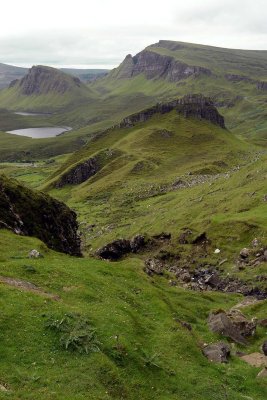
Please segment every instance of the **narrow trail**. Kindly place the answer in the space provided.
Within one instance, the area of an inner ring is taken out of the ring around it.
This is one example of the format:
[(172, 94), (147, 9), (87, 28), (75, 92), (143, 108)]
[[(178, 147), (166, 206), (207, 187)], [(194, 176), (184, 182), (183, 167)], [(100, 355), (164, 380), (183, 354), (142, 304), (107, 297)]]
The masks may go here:
[(49, 293), (45, 291), (41, 288), (30, 282), (8, 277), (0, 276), (0, 283), (9, 286), (28, 292), (34, 293), (40, 296), (51, 299), (56, 301), (60, 301), (60, 296)]

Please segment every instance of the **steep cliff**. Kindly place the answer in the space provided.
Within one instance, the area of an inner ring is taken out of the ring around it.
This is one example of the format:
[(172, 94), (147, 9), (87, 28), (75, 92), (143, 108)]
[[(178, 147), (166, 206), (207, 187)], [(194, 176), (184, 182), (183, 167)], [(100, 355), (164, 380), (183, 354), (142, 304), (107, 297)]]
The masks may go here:
[(78, 77), (72, 77), (54, 68), (49, 67), (45, 66), (33, 66), (25, 76), (20, 80), (15, 81), (11, 82), (10, 87), (17, 86), (20, 90), (21, 94), (28, 96), (33, 95), (37, 95), (46, 94), (52, 92), (62, 94), (75, 88), (80, 88), (82, 84)]
[(147, 109), (141, 112), (132, 115), (126, 118), (120, 123), (120, 127), (130, 127), (134, 125), (139, 122), (144, 122), (153, 116), (154, 114), (159, 113), (164, 114), (174, 110), (181, 114), (186, 118), (193, 117), (199, 119), (203, 119), (209, 121), (214, 124), (218, 125), (222, 128), (225, 128), (224, 117), (220, 115), (218, 111), (211, 100), (207, 98), (200, 94), (191, 94), (183, 97), (184, 98), (179, 99), (166, 103), (159, 103), (153, 107)]
[(89, 159), (82, 162), (77, 165), (76, 165), (64, 174), (56, 184), (56, 187), (59, 188), (69, 184), (74, 184), (76, 185), (81, 183), (85, 181), (91, 177), (92, 176), (96, 174), (100, 167), (98, 162), (96, 158), (94, 157), (93, 157)]
[(211, 75), (211, 71), (207, 68), (199, 66), (186, 64), (170, 56), (162, 55), (148, 50), (144, 50), (133, 57), (129, 54), (120, 66), (112, 72), (113, 77), (120, 79), (131, 78), (141, 74), (145, 75), (147, 79), (161, 78), (172, 82), (176, 82), (192, 76), (195, 77), (202, 75)]
[(4, 228), (9, 229), (18, 234), (37, 237), (48, 245), (47, 246), (55, 250), (77, 256), (81, 255), (80, 244), (80, 239), (77, 232), (78, 226), (75, 213), (64, 204), (43, 193), (35, 192), (0, 174), (0, 228)]

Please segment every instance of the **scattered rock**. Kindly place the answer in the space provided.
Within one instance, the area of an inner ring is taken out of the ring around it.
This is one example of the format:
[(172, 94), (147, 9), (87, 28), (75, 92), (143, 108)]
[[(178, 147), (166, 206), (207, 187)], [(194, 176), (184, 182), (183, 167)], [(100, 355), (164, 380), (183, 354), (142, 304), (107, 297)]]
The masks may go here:
[(254, 367), (258, 367), (267, 366), (267, 357), (260, 353), (257, 352), (253, 353), (240, 357), (241, 359), (249, 364)]
[(43, 257), (38, 250), (33, 249), (33, 250), (30, 251), (28, 257), (31, 258), (39, 258)]
[(187, 283), (191, 282), (191, 276), (189, 272), (186, 271), (184, 272), (179, 275), (179, 279), (184, 282)]
[(250, 254), (250, 250), (246, 248), (243, 248), (240, 252), (240, 257), (244, 259), (248, 258)]
[(218, 254), (222, 251), (221, 250), (217, 248), (216, 250), (215, 248), (214, 254)]
[(209, 327), (212, 332), (217, 333), (230, 338), (234, 341), (241, 344), (246, 344), (246, 337), (254, 335), (256, 328), (256, 323), (253, 321), (248, 321), (242, 313), (238, 310), (232, 310), (227, 313), (224, 311), (220, 310), (217, 312), (213, 312), (209, 314), (208, 323)]
[(267, 356), (267, 340), (265, 340), (262, 346), (262, 350), (265, 356)]
[(204, 347), (203, 352), (203, 354), (207, 357), (209, 361), (217, 363), (227, 363), (230, 355), (230, 348), (226, 343), (222, 342), (218, 342), (218, 343), (211, 344)]
[(1, 384), (0, 385), (0, 391), (4, 392), (8, 392), (8, 391), (7, 387)]
[(164, 270), (164, 266), (158, 259), (154, 258), (146, 260), (145, 265), (144, 271), (150, 276), (153, 276), (154, 274), (158, 275), (162, 275)]
[(254, 240), (253, 238), (252, 245), (254, 247), (259, 247), (260, 243), (260, 242), (256, 237)]
[(254, 335), (256, 331), (257, 321), (258, 320), (254, 318), (250, 321), (237, 309), (231, 309), (231, 310), (227, 312), (227, 315), (231, 320), (236, 328), (244, 338), (250, 337)]
[(188, 238), (192, 235), (192, 231), (189, 229), (187, 228), (186, 227), (180, 235), (178, 240), (180, 244), (188, 244), (189, 242)]

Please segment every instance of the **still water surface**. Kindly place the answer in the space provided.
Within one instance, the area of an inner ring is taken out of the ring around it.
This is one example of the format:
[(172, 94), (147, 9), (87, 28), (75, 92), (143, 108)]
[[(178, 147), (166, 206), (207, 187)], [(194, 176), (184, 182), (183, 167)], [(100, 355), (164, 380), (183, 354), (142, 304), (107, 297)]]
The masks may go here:
[(19, 129), (6, 132), (8, 133), (21, 136), (25, 136), (30, 137), (35, 139), (42, 138), (49, 138), (54, 137), (61, 134), (62, 133), (68, 131), (69, 131), (73, 128), (68, 127), (64, 127), (63, 126), (59, 127), (49, 127), (33, 128)]

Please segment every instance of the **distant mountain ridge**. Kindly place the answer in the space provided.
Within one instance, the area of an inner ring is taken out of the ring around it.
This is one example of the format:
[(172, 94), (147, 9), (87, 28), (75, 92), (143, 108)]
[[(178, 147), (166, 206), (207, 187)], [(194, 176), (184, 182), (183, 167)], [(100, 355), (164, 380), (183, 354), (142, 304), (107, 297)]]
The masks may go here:
[(18, 67), (6, 64), (0, 63), (0, 89), (4, 88), (9, 86), (10, 82), (16, 79), (20, 79), (27, 74), (28, 70), (27, 68)]
[(93, 92), (77, 77), (72, 76), (52, 67), (38, 65), (29, 69), (27, 74), (23, 78), (14, 80), (10, 83), (9, 87), (0, 91), (0, 100), (2, 108), (15, 108), (17, 107), (23, 110), (39, 110), (43, 112), (51, 112), (60, 109), (69, 105), (84, 102), (93, 97)]
[[(28, 72), (30, 68), (25, 68), (11, 65), (2, 63), (0, 63), (0, 89), (4, 88), (9, 86), (12, 81), (23, 78)], [(72, 68), (57, 68), (58, 70), (63, 72), (69, 75), (74, 76), (80, 79), (84, 84), (91, 81), (105, 76), (109, 71), (108, 69), (92, 69), (88, 68), (84, 69)]]
[(12, 88), (16, 88), (20, 91), (22, 95), (30, 96), (31, 95), (37, 95), (46, 94), (52, 92), (62, 94), (75, 88), (80, 88), (82, 84), (78, 77), (72, 77), (54, 68), (45, 66), (39, 66), (33, 66), (24, 77), (20, 80), (16, 80), (12, 82), (9, 87)]

